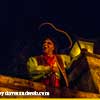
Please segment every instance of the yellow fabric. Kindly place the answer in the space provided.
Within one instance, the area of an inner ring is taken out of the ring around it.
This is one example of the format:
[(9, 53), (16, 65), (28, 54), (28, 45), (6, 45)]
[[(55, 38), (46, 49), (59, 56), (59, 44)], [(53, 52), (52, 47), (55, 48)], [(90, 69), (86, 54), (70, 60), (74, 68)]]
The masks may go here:
[[(50, 67), (49, 66), (39, 65), (38, 66), (38, 62), (36, 58), (34, 57), (30, 57), (27, 62), (27, 68), (30, 74), (33, 79), (34, 80), (38, 79), (44, 76), (46, 75), (44, 74), (50, 73)], [(64, 55), (60, 55), (61, 57), (65, 68), (68, 68), (70, 63), (70, 56), (66, 55), (62, 54)], [(59, 76), (58, 73), (57, 75)]]
[(64, 68), (68, 68), (71, 61), (70, 56), (62, 54), (63, 55), (60, 55), (62, 59), (64, 66)]

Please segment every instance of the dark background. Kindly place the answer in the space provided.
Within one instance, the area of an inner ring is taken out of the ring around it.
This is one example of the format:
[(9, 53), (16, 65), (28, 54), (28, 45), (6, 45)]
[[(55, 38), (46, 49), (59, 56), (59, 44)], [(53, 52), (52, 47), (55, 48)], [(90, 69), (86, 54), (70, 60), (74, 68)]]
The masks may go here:
[(95, 41), (95, 51), (96, 53), (100, 53), (100, 45), (99, 47), (100, 39), (99, 35), (100, 31), (100, 5), (99, 0), (98, 1), (96, 0), (1, 0), (0, 3), (0, 66), (1, 72), (9, 69), (10, 65), (11, 67), (13, 62), (17, 63), (20, 56), (24, 59), (22, 55), (31, 55), (33, 52), (33, 55), (37, 55), (39, 53), (39, 49), (37, 45), (36, 44), (36, 39), (39, 35), (38, 31), (37, 30), (38, 25), (42, 22), (49, 21), (53, 23), (58, 27), (59, 27), (69, 33), (69, 34), (75, 42), (76, 38), (77, 37), (81, 37), (87, 39), (89, 39)]

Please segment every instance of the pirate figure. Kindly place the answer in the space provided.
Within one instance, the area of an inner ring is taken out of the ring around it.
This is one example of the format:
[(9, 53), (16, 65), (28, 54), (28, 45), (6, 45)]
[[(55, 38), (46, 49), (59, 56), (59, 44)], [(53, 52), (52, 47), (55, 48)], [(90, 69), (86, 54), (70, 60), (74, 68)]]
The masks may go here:
[[(68, 75), (67, 77), (66, 69), (68, 69), (70, 61), (70, 56), (66, 54), (59, 54), (58, 55), (55, 41), (57, 42), (60, 40), (54, 39), (56, 36), (54, 33), (55, 36), (54, 36), (50, 33), (51, 34), (46, 33), (45, 36), (45, 37), (42, 42), (42, 54), (39, 56), (30, 57), (27, 62), (27, 68), (30, 75), (33, 81), (37, 81), (42, 83), (46, 85), (46, 91), (49, 91), (50, 93), (50, 97), (62, 97), (61, 92), (64, 92), (61, 90), (65, 87), (68, 88), (69, 86)], [(39, 28), (40, 29), (41, 29), (47, 25), (57, 32), (62, 33), (67, 36), (67, 40), (69, 40), (70, 44), (69, 48), (70, 47), (72, 46), (72, 42), (70, 36), (64, 31), (57, 28), (51, 23), (45, 22), (47, 23), (42, 23)]]

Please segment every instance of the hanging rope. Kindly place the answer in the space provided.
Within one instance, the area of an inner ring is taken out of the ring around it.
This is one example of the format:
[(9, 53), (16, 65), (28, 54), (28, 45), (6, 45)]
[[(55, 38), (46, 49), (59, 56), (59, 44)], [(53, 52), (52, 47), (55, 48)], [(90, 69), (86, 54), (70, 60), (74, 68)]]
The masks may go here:
[(72, 40), (68, 33), (60, 29), (56, 28), (53, 24), (49, 22), (45, 22), (45, 23), (40, 24), (39, 29), (39, 31), (41, 27), (45, 25), (49, 25), (54, 29), (59, 32), (65, 35), (68, 39), (70, 43), (69, 48), (73, 47), (72, 46)]

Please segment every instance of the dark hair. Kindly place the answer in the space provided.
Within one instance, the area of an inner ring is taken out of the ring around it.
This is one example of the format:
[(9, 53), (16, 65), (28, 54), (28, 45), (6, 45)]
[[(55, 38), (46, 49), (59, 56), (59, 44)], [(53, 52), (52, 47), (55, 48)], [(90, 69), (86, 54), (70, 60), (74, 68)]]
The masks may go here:
[(45, 37), (44, 37), (42, 41), (42, 45), (43, 45), (43, 41), (49, 39), (54, 43), (54, 47), (55, 47), (53, 54), (54, 52), (56, 55), (57, 51), (57, 47), (56, 42), (51, 36), (47, 36)]

